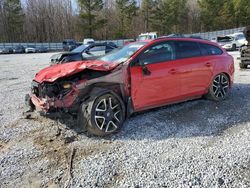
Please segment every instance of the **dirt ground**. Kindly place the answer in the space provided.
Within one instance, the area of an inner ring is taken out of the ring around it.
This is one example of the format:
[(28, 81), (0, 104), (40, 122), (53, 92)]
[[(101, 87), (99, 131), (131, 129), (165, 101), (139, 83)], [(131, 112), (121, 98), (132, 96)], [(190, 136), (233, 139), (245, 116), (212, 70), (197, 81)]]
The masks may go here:
[(47, 66), (51, 53), (41, 54), (0, 55), (0, 183), (0, 187), (143, 187), (250, 187), (250, 73), (250, 69), (240, 71), (236, 57), (240, 55), (237, 51), (231, 53), (235, 58), (235, 83), (228, 99), (219, 103), (201, 99), (155, 109), (134, 115), (127, 120), (120, 132), (107, 138), (89, 137), (81, 133), (74, 120), (69, 115), (60, 120), (46, 118), (34, 113), (29, 116), (23, 115), (24, 109), (24, 95), (29, 92), (31, 81), (37, 71)]

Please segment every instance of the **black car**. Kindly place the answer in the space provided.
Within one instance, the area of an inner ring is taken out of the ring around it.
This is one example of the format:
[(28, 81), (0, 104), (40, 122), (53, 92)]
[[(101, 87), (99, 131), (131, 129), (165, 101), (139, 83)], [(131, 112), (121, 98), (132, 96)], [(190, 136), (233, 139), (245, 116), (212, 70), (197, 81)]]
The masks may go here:
[(19, 45), (13, 48), (13, 53), (25, 53), (25, 47), (21, 45)]
[(40, 53), (44, 53), (48, 52), (48, 48), (47, 48), (43, 46), (39, 47), (36, 47), (36, 52)]
[(110, 52), (116, 48), (118, 47), (113, 43), (111, 42), (105, 42), (103, 43), (98, 43), (83, 45), (80, 46), (70, 52), (64, 52), (57, 54), (53, 55), (51, 58), (51, 64), (60, 64), (69, 62), (85, 60), (90, 59), (95, 59), (100, 56), (104, 55)]
[(5, 48), (0, 49), (0, 54), (12, 54), (13, 52), (13, 48), (7, 47), (3, 47)]

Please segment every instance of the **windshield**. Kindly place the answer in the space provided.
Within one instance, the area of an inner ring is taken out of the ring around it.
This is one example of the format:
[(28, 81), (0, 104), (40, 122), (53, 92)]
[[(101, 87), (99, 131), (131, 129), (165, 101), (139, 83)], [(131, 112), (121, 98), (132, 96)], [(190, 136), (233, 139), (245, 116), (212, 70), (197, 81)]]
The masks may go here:
[(107, 62), (120, 63), (124, 62), (130, 58), (134, 53), (142, 47), (148, 43), (146, 42), (136, 42), (127, 45), (120, 49), (115, 50), (108, 54), (100, 58), (99, 59), (99, 60)]
[(81, 53), (89, 46), (87, 45), (82, 45), (78, 47), (71, 51), (77, 53)]

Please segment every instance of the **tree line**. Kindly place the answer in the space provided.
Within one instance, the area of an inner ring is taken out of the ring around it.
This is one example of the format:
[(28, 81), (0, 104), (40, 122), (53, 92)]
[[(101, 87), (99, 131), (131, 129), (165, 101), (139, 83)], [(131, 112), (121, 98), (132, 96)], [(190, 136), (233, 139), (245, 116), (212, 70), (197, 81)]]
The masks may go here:
[(250, 0), (76, 0), (72, 5), (72, 0), (0, 0), (0, 42), (60, 42), (64, 39), (69, 38), (73, 38), (77, 40), (83, 40), (83, 38), (108, 39), (134, 38), (139, 34), (145, 32), (156, 31), (162, 35), (174, 33), (192, 33), (209, 31), (225, 29), (250, 25)]

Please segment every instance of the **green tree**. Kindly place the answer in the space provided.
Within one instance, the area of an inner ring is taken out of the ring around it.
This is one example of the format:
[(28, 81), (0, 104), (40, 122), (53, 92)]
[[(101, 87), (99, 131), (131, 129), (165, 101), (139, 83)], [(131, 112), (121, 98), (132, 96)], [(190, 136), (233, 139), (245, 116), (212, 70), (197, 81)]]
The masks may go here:
[(185, 21), (187, 18), (187, 13), (188, 15), (187, 8), (187, 1), (185, 0), (158, 0), (157, 5), (158, 6), (155, 6), (152, 24), (154, 29), (159, 31), (161, 35), (162, 34), (175, 33), (180, 33), (184, 32), (185, 28)]
[(80, 16), (82, 22), (82, 27), (86, 36), (88, 37), (92, 37), (93, 35), (93, 31), (103, 27), (106, 21), (105, 19), (99, 18), (97, 17), (97, 13), (103, 9), (103, 1), (101, 0), (77, 0), (79, 1), (80, 9), (81, 9)]
[(225, 0), (200, 0), (198, 1), (201, 11), (201, 18), (203, 25), (204, 30), (206, 31), (210, 31), (220, 29), (224, 28), (223, 27), (223, 21), (221, 18), (221, 12), (223, 9)]
[(10, 42), (16, 41), (20, 41), (21, 39), (21, 35), (23, 31), (24, 15), (22, 9), (20, 0), (5, 0), (3, 3), (3, 17), (5, 38), (8, 41), (12, 41)]
[(236, 21), (235, 19), (234, 4), (233, 0), (228, 0), (224, 2), (223, 7), (219, 14), (220, 20), (219, 18), (220, 22), (220, 25), (223, 26), (223, 29), (227, 28), (231, 28), (235, 27), (235, 21)]
[(124, 38), (126, 35), (130, 30), (133, 17), (136, 16), (136, 12), (138, 8), (135, 0), (116, 0), (116, 7), (118, 14), (119, 23), (119, 27), (116, 33), (116, 37), (119, 38), (119, 37)]
[(156, 4), (154, 3), (157, 1), (153, 0), (142, 0), (141, 11), (142, 17), (143, 15), (144, 28), (144, 32), (149, 32), (151, 29), (151, 24), (154, 20), (153, 21), (154, 8)]
[(237, 26), (237, 27), (240, 26), (245, 26), (250, 25), (250, 1), (248, 0), (233, 0), (234, 4), (234, 8), (235, 18)]

